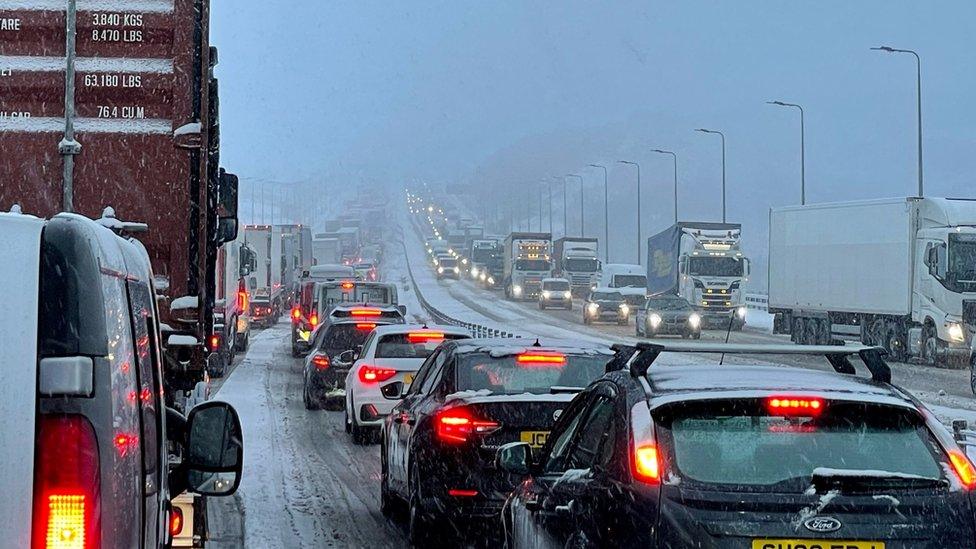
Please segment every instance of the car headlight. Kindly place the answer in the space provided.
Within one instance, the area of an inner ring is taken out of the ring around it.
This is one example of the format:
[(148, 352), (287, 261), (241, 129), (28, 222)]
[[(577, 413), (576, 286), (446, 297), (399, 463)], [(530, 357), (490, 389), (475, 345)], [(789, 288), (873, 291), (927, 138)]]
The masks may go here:
[(597, 303), (589, 303), (587, 306), (587, 312), (591, 315), (595, 315), (598, 313), (599, 309), (599, 304)]
[(572, 296), (571, 291), (564, 291), (563, 293), (563, 297), (566, 299), (571, 299)]
[(747, 311), (747, 307), (743, 306), (741, 306), (736, 309), (736, 313), (737, 315), (740, 319), (744, 319), (746, 317)]
[(629, 315), (630, 310), (628, 305), (626, 303), (622, 303), (619, 307), (620, 312), (625, 315)]
[(522, 287), (519, 285), (513, 285), (512, 290), (513, 294), (517, 297), (521, 295), (523, 290), (522, 291)]
[(471, 268), (471, 274), (472, 278), (477, 278), (479, 275), (479, 269), (475, 266)]
[(468, 260), (467, 258), (463, 258), (461, 262), (463, 265), (467, 265), (468, 264)]
[(479, 276), (480, 280), (484, 281), (487, 280), (488, 277), (486, 273), (485, 272), (481, 272)]
[(694, 313), (689, 316), (688, 321), (689, 325), (693, 328), (698, 328), (701, 324), (701, 316), (696, 313)]
[(650, 325), (655, 328), (659, 326), (663, 321), (662, 317), (656, 313), (652, 313), (649, 318)]
[(947, 332), (950, 340), (956, 342), (964, 342), (965, 338), (965, 334), (962, 325), (956, 322), (952, 322), (947, 325)]
[(444, 268), (439, 266), (437, 270), (438, 274), (443, 274), (444, 272)]
[(495, 284), (495, 280), (494, 278), (489, 276), (488, 278), (487, 276), (487, 282), (489, 285), (493, 285)]
[(541, 296), (542, 294), (542, 298), (546, 300), (550, 299), (551, 295), (551, 292), (548, 290), (543, 290)]
[(455, 274), (459, 274), (460, 270), (459, 267), (455, 266), (453, 269), (453, 270)]

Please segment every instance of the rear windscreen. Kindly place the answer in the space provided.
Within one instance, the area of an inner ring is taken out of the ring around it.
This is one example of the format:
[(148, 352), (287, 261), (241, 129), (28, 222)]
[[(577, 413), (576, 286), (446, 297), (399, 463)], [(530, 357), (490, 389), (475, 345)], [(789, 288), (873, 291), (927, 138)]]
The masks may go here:
[(585, 387), (591, 382), (605, 373), (606, 365), (611, 357), (606, 355), (574, 354), (565, 355), (565, 363), (546, 363), (542, 362), (520, 363), (516, 355), (493, 357), (487, 353), (471, 353), (460, 355), (456, 373), (458, 390), (488, 390), (495, 394), (549, 393), (552, 386)]
[(375, 358), (408, 358), (425, 359), (445, 340), (461, 339), (467, 336), (452, 334), (445, 334), (441, 337), (429, 337), (422, 333), (413, 335), (405, 334), (392, 334), (381, 337), (376, 346)]
[(935, 478), (944, 477), (939, 460), (940, 450), (919, 416), (910, 410), (890, 406), (831, 401), (825, 402), (821, 412), (807, 416), (783, 416), (771, 414), (762, 400), (736, 400), (699, 402), (673, 406), (655, 414), (659, 438), (671, 453), (676, 471), (682, 478), (702, 483), (740, 486), (744, 488), (803, 490), (810, 486), (813, 473), (816, 468), (839, 469), (848, 474), (866, 471)]
[(322, 347), (330, 356), (335, 355), (347, 350), (354, 349), (355, 347), (364, 343), (366, 338), (372, 330), (372, 328), (359, 327), (355, 324), (337, 324), (329, 327), (327, 332), (324, 337)]

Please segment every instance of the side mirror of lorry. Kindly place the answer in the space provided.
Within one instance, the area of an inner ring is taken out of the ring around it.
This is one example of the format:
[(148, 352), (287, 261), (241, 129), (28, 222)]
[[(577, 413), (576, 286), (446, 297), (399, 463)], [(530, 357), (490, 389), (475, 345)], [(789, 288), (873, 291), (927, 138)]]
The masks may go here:
[(406, 306), (404, 305), (398, 305), (397, 308), (400, 311), (401, 315), (406, 316), (407, 312)]
[(219, 218), (217, 239), (218, 245), (235, 240), (238, 232), (238, 196), (239, 180), (237, 176), (220, 169), (219, 175), (218, 212)]
[(220, 245), (235, 240), (238, 234), (238, 219), (235, 217), (221, 217), (218, 221), (217, 240)]
[(217, 401), (208, 401), (200, 404), (191, 409), (186, 424), (186, 439), (185, 454), (182, 470), (186, 477), (186, 485), (192, 492), (209, 496), (226, 496), (234, 493), (240, 484), (243, 461), (243, 435), (239, 417), (235, 409), (228, 403)]
[(248, 286), (250, 290), (255, 290), (257, 287), (257, 282), (256, 277), (251, 277), (248, 281)]
[(239, 274), (242, 278), (253, 272), (256, 268), (256, 253), (248, 246), (241, 246), (240, 251), (240, 257)]

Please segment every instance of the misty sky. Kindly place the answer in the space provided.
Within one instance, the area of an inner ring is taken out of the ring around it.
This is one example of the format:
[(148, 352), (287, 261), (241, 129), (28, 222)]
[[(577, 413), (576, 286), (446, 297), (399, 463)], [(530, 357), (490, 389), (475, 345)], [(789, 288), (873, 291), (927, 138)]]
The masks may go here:
[[(322, 195), (358, 185), (399, 187), (414, 182), (472, 184), (493, 197), (524, 193), (542, 177), (574, 172), (586, 175), (587, 233), (602, 233), (602, 172), (584, 166), (592, 162), (610, 165), (611, 260), (636, 260), (633, 167), (615, 163), (621, 158), (640, 162), (643, 171), (644, 238), (672, 221), (671, 159), (648, 152), (654, 146), (678, 152), (681, 217), (685, 220), (716, 220), (720, 215), (720, 138), (693, 132), (699, 126), (726, 132), (729, 221), (742, 222), (751, 253), (763, 254), (768, 207), (799, 201), (799, 119), (796, 110), (764, 105), (771, 98), (802, 104), (806, 111), (807, 193), (809, 203), (916, 193), (915, 58), (869, 51), (874, 45), (916, 49), (922, 56), (926, 193), (934, 196), (973, 196), (976, 56), (976, 2), (838, 1), (827, 2), (715, 1), (389, 2), (298, 0), (213, 0), (212, 41), (220, 50), (222, 164), (249, 182), (256, 178), (286, 183), (305, 181), (322, 185)], [(571, 212), (578, 212), (578, 186), (571, 182)], [(578, 216), (570, 215), (569, 232), (577, 231)]]

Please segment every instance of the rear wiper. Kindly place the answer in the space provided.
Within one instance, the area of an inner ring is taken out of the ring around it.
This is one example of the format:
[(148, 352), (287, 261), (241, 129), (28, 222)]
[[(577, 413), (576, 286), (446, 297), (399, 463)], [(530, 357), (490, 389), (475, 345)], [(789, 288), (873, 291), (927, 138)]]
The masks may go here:
[(585, 387), (563, 386), (552, 386), (549, 390), (550, 394), (578, 393), (583, 391)]
[(865, 490), (876, 488), (932, 488), (949, 486), (945, 479), (892, 472), (872, 470), (857, 470), (818, 468), (813, 471), (811, 482), (818, 493), (826, 491), (830, 489)]

